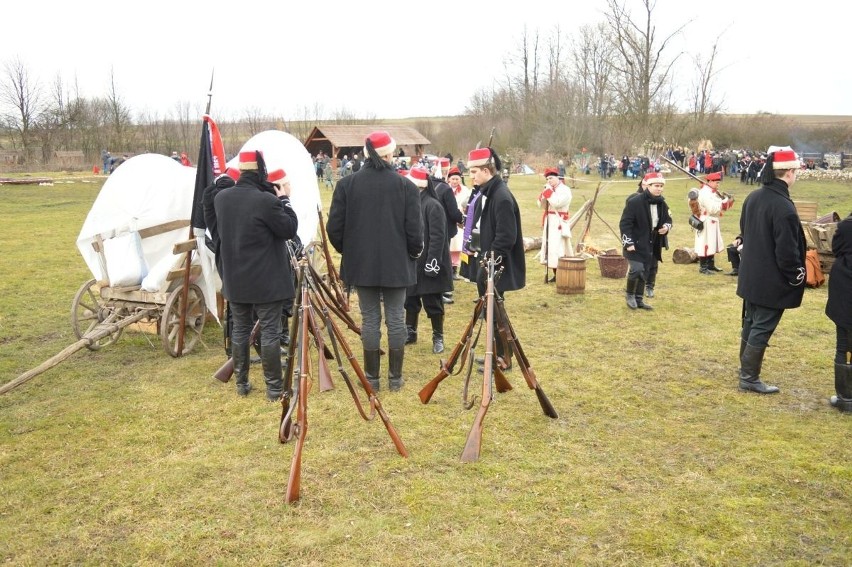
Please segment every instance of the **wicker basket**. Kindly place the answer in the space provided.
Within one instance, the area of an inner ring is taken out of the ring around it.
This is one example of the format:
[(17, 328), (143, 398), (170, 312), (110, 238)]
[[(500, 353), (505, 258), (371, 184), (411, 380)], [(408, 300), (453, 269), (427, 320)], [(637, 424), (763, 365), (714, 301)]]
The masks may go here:
[(618, 255), (599, 255), (597, 257), (602, 277), (620, 279), (626, 276), (629, 266), (628, 261), (624, 256)]

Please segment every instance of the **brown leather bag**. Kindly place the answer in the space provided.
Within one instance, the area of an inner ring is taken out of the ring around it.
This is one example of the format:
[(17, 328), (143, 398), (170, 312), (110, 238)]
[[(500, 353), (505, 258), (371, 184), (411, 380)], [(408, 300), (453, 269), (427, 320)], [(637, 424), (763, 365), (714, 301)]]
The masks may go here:
[(806, 283), (809, 287), (816, 288), (822, 286), (825, 282), (825, 277), (821, 268), (818, 252), (814, 249), (809, 249), (806, 253)]

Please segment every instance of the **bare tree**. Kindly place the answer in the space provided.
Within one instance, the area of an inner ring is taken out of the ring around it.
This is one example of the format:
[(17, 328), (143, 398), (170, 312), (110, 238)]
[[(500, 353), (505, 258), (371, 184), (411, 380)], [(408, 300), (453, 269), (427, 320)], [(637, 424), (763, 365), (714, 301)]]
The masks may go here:
[(25, 159), (29, 159), (33, 141), (34, 130), (38, 123), (44, 110), (41, 87), (37, 79), (33, 78), (22, 59), (17, 56), (5, 64), (5, 76), (0, 86), (0, 100), (3, 104), (3, 120), (14, 136), (13, 143), (18, 142), (25, 155)]
[(692, 56), (693, 68), (697, 70), (697, 76), (693, 84), (691, 100), (691, 110), (697, 123), (702, 123), (708, 114), (715, 114), (721, 109), (724, 98), (717, 103), (713, 101), (713, 87), (715, 80), (722, 69), (715, 68), (719, 42), (722, 33), (715, 40), (705, 62), (700, 53)]
[(129, 144), (129, 134), (128, 130), (131, 124), (131, 116), (129, 108), (127, 107), (119, 93), (116, 85), (114, 69), (111, 66), (109, 74), (109, 86), (106, 101), (105, 99), (108, 125), (112, 130), (112, 136), (111, 145), (115, 147), (125, 149)]
[(613, 46), (617, 55), (613, 60), (613, 67), (618, 77), (611, 83), (617, 96), (619, 105), (629, 114), (635, 117), (641, 129), (647, 127), (653, 106), (661, 97), (666, 98), (673, 66), (680, 54), (668, 59), (665, 52), (673, 38), (681, 32), (686, 23), (661, 40), (657, 36), (657, 29), (652, 17), (657, 0), (639, 0), (643, 8), (643, 16), (634, 20), (623, 2), (628, 0), (607, 0), (608, 9), (605, 18), (612, 35)]
[(595, 26), (582, 26), (572, 48), (574, 68), (572, 75), (574, 79), (581, 88), (583, 99), (586, 104), (579, 110), (597, 117), (602, 117), (611, 111), (611, 99), (612, 61), (614, 53), (614, 46), (607, 38), (607, 29), (604, 23), (600, 23)]

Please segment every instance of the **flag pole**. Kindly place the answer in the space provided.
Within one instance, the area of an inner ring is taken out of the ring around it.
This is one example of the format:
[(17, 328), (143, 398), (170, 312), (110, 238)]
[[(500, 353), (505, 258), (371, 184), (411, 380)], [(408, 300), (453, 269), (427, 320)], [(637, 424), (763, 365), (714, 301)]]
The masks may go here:
[[(192, 265), (192, 250), (187, 250), (184, 264), (183, 285), (181, 292), (180, 313), (176, 350), (178, 356), (182, 356), (185, 339), (185, 330), (189, 291), (191, 269)], [(194, 240), (195, 236), (193, 219), (195, 215), (195, 210), (197, 205), (194, 192), (192, 207), (190, 214), (190, 222), (188, 240)], [(206, 106), (205, 115), (209, 115), (211, 109), (215, 68), (211, 72), (210, 84), (207, 95), (208, 98)], [(199, 161), (196, 165), (197, 169), (196, 180), (201, 173), (200, 169), (209, 165)], [(202, 135), (201, 144), (205, 144), (204, 133), (207, 126), (206, 120), (203, 119), (202, 126)], [(203, 147), (198, 150), (200, 154), (204, 151)], [(206, 142), (209, 144), (209, 135)]]

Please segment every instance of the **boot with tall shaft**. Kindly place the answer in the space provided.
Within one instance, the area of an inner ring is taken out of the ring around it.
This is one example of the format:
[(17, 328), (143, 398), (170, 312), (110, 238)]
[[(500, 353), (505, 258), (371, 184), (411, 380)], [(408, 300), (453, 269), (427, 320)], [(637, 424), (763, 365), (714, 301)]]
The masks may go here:
[(746, 343), (742, 351), (740, 360), (741, 364), (739, 375), (739, 388), (743, 390), (756, 392), (762, 394), (772, 394), (781, 391), (778, 387), (765, 384), (760, 379), (761, 369), (766, 347), (756, 347), (750, 344)]
[(370, 350), (364, 349), (364, 373), (370, 385), (375, 392), (380, 391), (380, 381), (379, 377), (380, 369), (380, 350)]
[(848, 364), (835, 363), (835, 386), (836, 394), (830, 398), (830, 404), (843, 412), (852, 412), (852, 365)]
[(269, 345), (261, 345), (261, 358), (266, 388), (266, 396), (268, 401), (276, 401), (281, 398), (283, 391), (283, 385), (281, 355), (281, 349), (279, 344), (274, 343)]
[(432, 340), (433, 346), (432, 350), (433, 354), (439, 354), (444, 352), (443, 332), (444, 314), (429, 317), (432, 324)]
[(252, 389), (252, 385), (248, 382), (249, 364), (250, 366), (249, 345), (246, 343), (242, 344), (232, 343), (231, 348), (234, 365), (234, 374), (236, 378), (236, 386), (237, 394), (241, 396), (247, 396)]
[(402, 376), (403, 361), (405, 352), (403, 348), (398, 348), (396, 349), (389, 349), (389, 358), (388, 363), (389, 369), (388, 374), (390, 391), (397, 391), (401, 389), (404, 384), (404, 380)]

